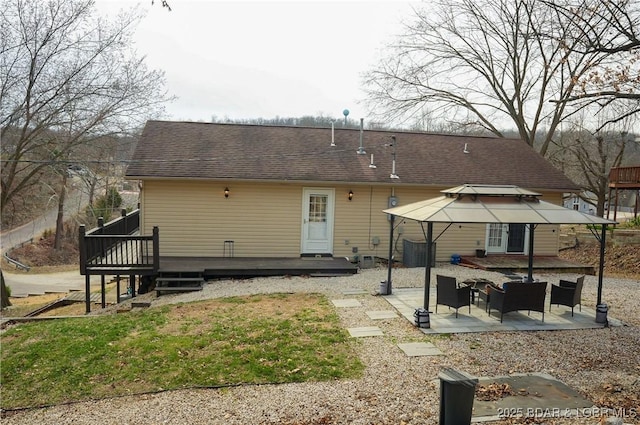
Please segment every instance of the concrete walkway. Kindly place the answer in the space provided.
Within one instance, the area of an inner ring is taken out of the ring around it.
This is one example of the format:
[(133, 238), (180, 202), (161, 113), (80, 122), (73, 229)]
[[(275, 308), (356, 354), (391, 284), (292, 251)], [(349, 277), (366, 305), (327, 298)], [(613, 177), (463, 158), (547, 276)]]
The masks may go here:
[[(605, 325), (595, 322), (596, 311), (585, 307), (576, 307), (572, 318), (570, 308), (563, 306), (553, 306), (549, 312), (548, 299), (546, 303), (544, 321), (542, 321), (542, 314), (538, 312), (512, 312), (504, 314), (502, 324), (498, 312), (494, 309), (490, 317), (484, 308), (484, 303), (480, 301), (480, 306), (472, 305), (470, 314), (468, 307), (463, 307), (458, 310), (458, 318), (455, 317), (455, 310), (439, 304), (437, 315), (435, 311), (435, 287), (430, 292), (430, 328), (420, 328), (426, 334), (438, 334), (503, 331), (527, 331), (593, 329), (601, 328)], [(393, 288), (393, 293), (384, 297), (400, 314), (412, 323), (415, 323), (414, 313), (416, 309), (423, 306), (424, 288)], [(609, 326), (622, 326), (621, 321), (608, 317)]]
[(42, 295), (48, 293), (65, 293), (73, 291), (84, 291), (85, 287), (85, 277), (81, 275), (78, 270), (74, 271), (39, 274), (24, 272), (25, 273), (7, 271), (3, 270), (6, 285), (11, 288), (11, 296), (17, 298), (26, 297), (32, 295)]

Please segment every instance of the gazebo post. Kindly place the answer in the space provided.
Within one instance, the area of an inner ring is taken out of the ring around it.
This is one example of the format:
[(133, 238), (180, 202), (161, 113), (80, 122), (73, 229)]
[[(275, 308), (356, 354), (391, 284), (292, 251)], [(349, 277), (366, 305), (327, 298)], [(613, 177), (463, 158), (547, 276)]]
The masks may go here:
[(432, 250), (433, 228), (433, 222), (427, 222), (426, 251), (425, 278), (424, 301), (423, 299), (424, 309), (429, 312), (430, 285), (431, 281), (431, 268)]
[(388, 268), (386, 285), (386, 290), (384, 295), (390, 295), (392, 292), (392, 283), (391, 276), (393, 263), (392, 265), (393, 247), (394, 223), (395, 215), (391, 214), (389, 215), (390, 223), (389, 245), (388, 258)]
[(603, 276), (603, 272), (605, 260), (606, 235), (607, 224), (602, 224), (602, 229), (600, 241), (600, 248), (599, 271), (598, 277), (597, 300), (597, 305), (602, 304), (602, 298)]
[(533, 282), (533, 263), (534, 241), (534, 236), (535, 224), (528, 224), (530, 232), (529, 234), (528, 261), (528, 271), (527, 282)]

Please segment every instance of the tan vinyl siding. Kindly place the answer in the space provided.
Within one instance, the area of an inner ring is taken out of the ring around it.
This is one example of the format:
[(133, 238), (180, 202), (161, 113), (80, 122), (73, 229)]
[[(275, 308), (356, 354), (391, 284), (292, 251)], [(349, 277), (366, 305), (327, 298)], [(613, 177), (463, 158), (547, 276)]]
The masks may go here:
[[(144, 186), (144, 231), (148, 233), (154, 225), (159, 227), (161, 256), (223, 256), (224, 240), (234, 240), (235, 256), (258, 256), (273, 257), (299, 255), (300, 241), (301, 197), (300, 188), (288, 185), (238, 184), (227, 184), (215, 182), (147, 181)], [(226, 199), (223, 192), (225, 187), (229, 187), (230, 195)]]
[[(223, 256), (224, 240), (234, 240), (235, 257), (276, 257), (299, 256), (301, 252), (303, 193), (305, 187), (333, 189), (335, 194), (333, 256), (354, 258), (353, 248), (357, 248), (359, 255), (372, 255), (387, 259), (389, 247), (389, 220), (382, 210), (388, 207), (388, 199), (393, 192), (401, 205), (439, 196), (439, 189), (427, 189), (419, 187), (393, 187), (359, 185), (281, 184), (169, 180), (148, 180), (143, 183), (141, 228), (144, 234), (151, 234), (153, 226), (159, 226), (160, 242), (160, 255), (165, 256)], [(476, 249), (485, 247), (486, 224), (473, 225), (453, 223), (443, 234), (446, 225), (434, 224), (434, 239), (442, 233), (437, 242), (437, 261), (449, 261), (451, 254), (474, 255)], [(394, 233), (394, 259), (402, 261), (403, 239), (425, 240), (420, 223), (396, 220), (397, 227)], [(555, 226), (539, 226), (535, 233), (535, 254), (540, 255), (556, 255), (558, 247), (558, 232)], [(545, 195), (542, 199), (560, 204), (560, 195), (549, 197)], [(224, 187), (229, 187), (229, 198), (224, 197)], [(347, 200), (350, 189), (354, 193), (353, 200)], [(380, 244), (373, 246), (373, 238), (379, 238)]]

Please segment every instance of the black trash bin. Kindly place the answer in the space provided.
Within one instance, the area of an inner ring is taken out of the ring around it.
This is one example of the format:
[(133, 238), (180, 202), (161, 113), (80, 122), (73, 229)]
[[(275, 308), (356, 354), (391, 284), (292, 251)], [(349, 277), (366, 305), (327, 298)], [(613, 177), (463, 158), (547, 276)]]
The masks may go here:
[(439, 374), (440, 382), (440, 412), (439, 425), (465, 425), (471, 423), (472, 411), (476, 386), (479, 380), (465, 373), (451, 368), (446, 368)]

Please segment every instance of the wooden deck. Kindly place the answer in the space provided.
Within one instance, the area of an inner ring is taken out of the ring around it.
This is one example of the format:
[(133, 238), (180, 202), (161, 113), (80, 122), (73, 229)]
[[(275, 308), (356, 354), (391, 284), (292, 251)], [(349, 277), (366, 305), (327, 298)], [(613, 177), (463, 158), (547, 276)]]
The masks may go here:
[(197, 273), (206, 279), (227, 278), (243, 278), (290, 275), (330, 276), (356, 274), (359, 268), (344, 258), (333, 258), (329, 257), (321, 258), (252, 258), (236, 257), (232, 258), (210, 257), (161, 257), (158, 272), (162, 275)]
[[(461, 260), (461, 264), (470, 267), (491, 271), (507, 272), (526, 273), (528, 270), (528, 256), (522, 255), (488, 255), (483, 258), (462, 256)], [(572, 273), (594, 275), (596, 271), (594, 267), (573, 262), (562, 259), (556, 256), (534, 256), (533, 263), (533, 272), (539, 272)]]

